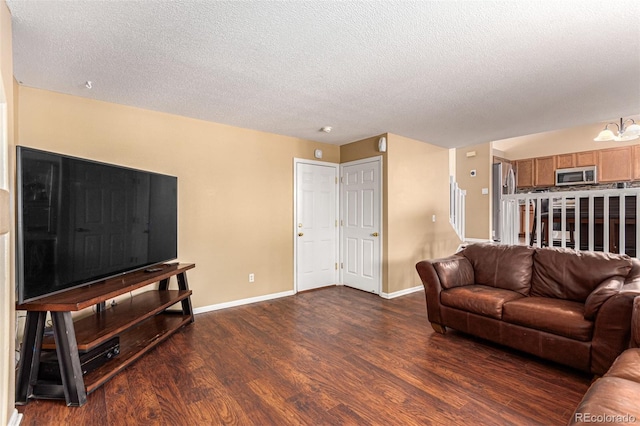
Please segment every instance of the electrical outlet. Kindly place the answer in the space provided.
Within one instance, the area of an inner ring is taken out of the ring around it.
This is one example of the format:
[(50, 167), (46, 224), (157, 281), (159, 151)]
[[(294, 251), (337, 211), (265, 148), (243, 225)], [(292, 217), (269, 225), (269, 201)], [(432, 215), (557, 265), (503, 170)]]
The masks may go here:
[(249, 282), (252, 283), (255, 281), (255, 275), (254, 273), (250, 273), (249, 276)]

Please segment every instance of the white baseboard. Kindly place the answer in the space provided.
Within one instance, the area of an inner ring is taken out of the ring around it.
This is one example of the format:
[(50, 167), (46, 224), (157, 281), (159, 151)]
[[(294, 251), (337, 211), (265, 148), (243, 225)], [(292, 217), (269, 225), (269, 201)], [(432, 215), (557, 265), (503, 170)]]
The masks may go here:
[(391, 293), (385, 293), (381, 292), (380, 297), (387, 299), (391, 299), (402, 296), (421, 291), (425, 290), (423, 286), (417, 286), (415, 287), (398, 291)]
[(271, 300), (279, 298), (291, 296), (295, 294), (295, 292), (291, 290), (292, 291), (288, 291), (249, 298), (243, 299), (206, 306), (194, 309), (194, 314), (198, 314), (213, 311), (239, 306), (265, 301)]
[(469, 238), (465, 238), (464, 242), (493, 242), (492, 240), (488, 239)]
[(20, 424), (23, 417), (23, 414), (19, 413), (15, 408), (8, 422), (8, 426), (17, 426)]
[[(284, 292), (276, 293), (250, 298), (243, 299), (195, 308), (194, 309), (194, 314), (198, 314), (234, 307), (280, 298), (295, 295), (295, 291), (286, 291)], [(379, 296), (386, 299), (390, 299), (425, 290), (423, 286), (418, 286), (411, 288), (402, 290), (391, 293), (380, 292)]]

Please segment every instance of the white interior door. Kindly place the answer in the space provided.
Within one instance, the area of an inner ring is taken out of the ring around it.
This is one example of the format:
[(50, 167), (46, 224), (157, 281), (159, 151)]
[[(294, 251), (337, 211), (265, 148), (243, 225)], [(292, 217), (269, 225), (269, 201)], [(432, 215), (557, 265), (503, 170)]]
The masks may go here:
[(295, 164), (296, 174), (296, 209), (295, 220), (296, 282), (297, 292), (337, 284), (338, 280), (338, 211), (337, 207), (338, 195), (337, 189), (338, 165), (334, 164), (297, 160)]
[(344, 285), (379, 294), (381, 285), (381, 158), (377, 158), (342, 164), (341, 216), (342, 224), (342, 281)]

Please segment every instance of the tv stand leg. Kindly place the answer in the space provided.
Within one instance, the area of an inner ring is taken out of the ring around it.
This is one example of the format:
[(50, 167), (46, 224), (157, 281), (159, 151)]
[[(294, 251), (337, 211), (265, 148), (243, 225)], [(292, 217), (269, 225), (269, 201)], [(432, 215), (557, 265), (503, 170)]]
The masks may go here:
[(16, 404), (22, 405), (28, 403), (28, 398), (32, 395), (33, 387), (37, 380), (40, 360), (40, 355), (46, 317), (47, 311), (28, 311), (25, 324), (25, 331), (21, 351), (21, 355), (16, 380)]
[(51, 312), (53, 323), (54, 335), (65, 397), (68, 406), (83, 406), (86, 402), (87, 398), (82, 371), (71, 313), (72, 312)]
[[(194, 316), (191, 302), (190, 297), (182, 300), (182, 309), (184, 315), (190, 315), (192, 324), (194, 321)], [(186, 272), (181, 273), (177, 274), (178, 288), (181, 290), (189, 290), (188, 281), (187, 282)]]
[(159, 284), (159, 290), (167, 290), (169, 286), (169, 278), (167, 278), (162, 280), (161, 280)]

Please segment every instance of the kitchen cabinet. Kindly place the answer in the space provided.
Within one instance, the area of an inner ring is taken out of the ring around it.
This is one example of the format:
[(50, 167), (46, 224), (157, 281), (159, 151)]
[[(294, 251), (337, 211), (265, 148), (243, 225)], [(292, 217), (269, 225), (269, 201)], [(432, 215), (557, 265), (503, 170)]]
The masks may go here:
[(602, 183), (621, 181), (630, 181), (632, 178), (632, 150), (630, 145), (626, 147), (623, 147), (604, 149), (598, 151), (598, 181)]
[(593, 166), (597, 164), (597, 151), (587, 151), (575, 153), (575, 167)]
[(534, 159), (525, 159), (523, 160), (519, 160), (515, 162), (516, 174), (516, 183), (518, 188), (525, 188), (534, 186)]
[(559, 168), (571, 168), (576, 167), (576, 154), (572, 153), (568, 154), (564, 154), (556, 155), (556, 167)]
[(555, 162), (555, 156), (550, 156), (546, 157), (539, 157), (534, 159), (534, 186), (539, 187), (555, 186), (555, 171), (556, 167)]
[(598, 181), (603, 183), (636, 180), (640, 180), (640, 144), (629, 146), (587, 151), (518, 160), (513, 162), (516, 172), (516, 182), (519, 189), (538, 187), (542, 188), (555, 186), (555, 169), (578, 167), (598, 166), (597, 175)]
[(640, 180), (640, 145), (634, 145), (632, 148), (632, 154), (633, 168), (632, 172), (633, 176), (633, 180)]

